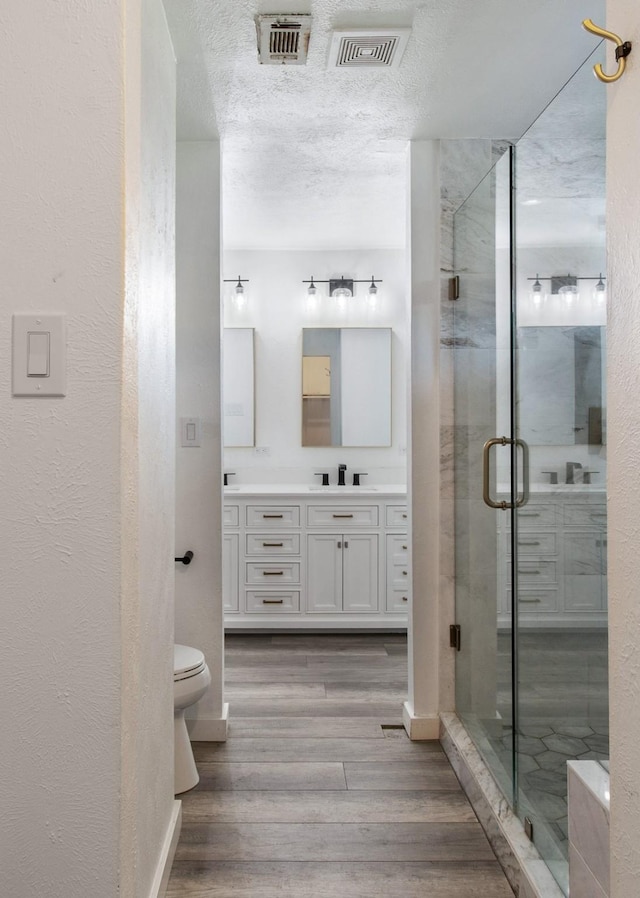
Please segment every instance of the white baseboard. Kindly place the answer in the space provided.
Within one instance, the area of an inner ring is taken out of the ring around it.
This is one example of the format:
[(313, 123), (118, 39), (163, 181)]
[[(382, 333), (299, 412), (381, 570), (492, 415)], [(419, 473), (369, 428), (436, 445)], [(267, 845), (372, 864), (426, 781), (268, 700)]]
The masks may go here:
[(182, 801), (174, 800), (170, 819), (157, 868), (148, 898), (161, 898), (165, 895), (178, 842), (181, 830), (182, 818)]
[(229, 709), (229, 703), (223, 704), (223, 713), (221, 718), (206, 718), (202, 717), (194, 718), (186, 718), (190, 741), (218, 742), (223, 742), (227, 740)]
[(440, 720), (439, 716), (429, 717), (420, 717), (415, 715), (413, 707), (406, 701), (403, 706), (403, 724), (408, 736), (413, 741), (421, 741), (438, 740), (440, 733)]

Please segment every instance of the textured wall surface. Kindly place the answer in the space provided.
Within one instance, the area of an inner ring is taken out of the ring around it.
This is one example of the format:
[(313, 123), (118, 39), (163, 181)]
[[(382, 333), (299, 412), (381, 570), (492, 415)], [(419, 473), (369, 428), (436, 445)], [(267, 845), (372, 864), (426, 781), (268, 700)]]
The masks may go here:
[[(640, 515), (640, 480), (636, 474), (640, 449), (640, 281), (640, 180), (637, 173), (640, 154), (640, 63), (632, 55), (625, 76), (608, 89), (607, 174), (607, 221), (609, 260), (608, 387), (609, 392), (608, 451), (609, 530), (608, 545), (609, 569), (611, 774), (611, 898), (627, 898), (638, 893), (640, 858), (637, 823), (640, 815), (640, 611), (637, 586), (640, 581)], [(607, 27), (634, 43), (634, 53), (640, 45), (640, 8), (634, 0), (607, 0)]]
[[(113, 898), (118, 889), (118, 828), (120, 744), (120, 419), (123, 267), (122, 254), (122, 27), (117, 0), (9, 2), (0, 12), (0, 47), (3, 69), (0, 109), (4, 135), (0, 145), (0, 191), (3, 208), (0, 248), (3, 275), (0, 306), (0, 451), (2, 459), (2, 599), (0, 664), (3, 724), (0, 737), (0, 861), (2, 894), (24, 898)], [(67, 317), (67, 395), (63, 398), (12, 398), (10, 385), (11, 313), (28, 311), (65, 312)]]
[(176, 472), (176, 552), (180, 555), (189, 548), (196, 554), (190, 566), (176, 565), (176, 601), (175, 630), (177, 642), (197, 647), (204, 653), (212, 675), (212, 683), (207, 693), (190, 712), (201, 719), (215, 721), (221, 719), (223, 698), (223, 653), (221, 555), (221, 495), (222, 491), (220, 407), (220, 170), (219, 143), (212, 141), (178, 142), (177, 163), (176, 272), (177, 278), (176, 338), (177, 380), (177, 416), (199, 416), (202, 421), (201, 448), (178, 448)]
[(173, 696), (175, 427), (175, 62), (161, 0), (145, 0), (127, 6), (127, 139), (126, 176), (127, 198), (127, 253), (123, 374), (122, 447), (123, 457), (122, 484), (123, 505), (122, 556), (122, 718), (121, 895), (148, 896), (170, 818), (173, 801)]

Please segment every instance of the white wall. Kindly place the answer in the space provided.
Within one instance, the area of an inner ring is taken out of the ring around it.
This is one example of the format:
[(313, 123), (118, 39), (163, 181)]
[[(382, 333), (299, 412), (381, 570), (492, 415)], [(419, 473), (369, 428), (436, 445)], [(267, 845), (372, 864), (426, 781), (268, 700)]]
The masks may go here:
[(611, 898), (625, 898), (637, 894), (640, 853), (637, 822), (640, 816), (640, 605), (637, 594), (640, 581), (639, 523), (640, 481), (637, 472), (640, 444), (640, 181), (638, 174), (640, 154), (640, 66), (637, 56), (640, 46), (640, 7), (635, 0), (607, 0), (607, 27), (633, 43), (633, 52), (623, 79), (608, 87), (607, 166), (607, 220), (609, 263), (609, 310), (608, 343), (609, 362), (608, 523), (610, 659), (611, 791)]
[(175, 451), (175, 275), (176, 64), (161, 0), (142, 0), (141, 9), (135, 4), (127, 8), (126, 213), (127, 245), (123, 343), (122, 478), (123, 511), (122, 532), (122, 744), (121, 869), (120, 894), (148, 896), (172, 821), (173, 797), (173, 676)]
[(411, 399), (409, 481), (411, 501), (412, 555), (412, 601), (409, 632), (409, 695), (404, 711), (405, 728), (413, 739), (437, 739), (439, 735), (439, 711), (451, 708), (453, 679), (452, 653), (448, 646), (448, 625), (453, 619), (452, 594), (440, 581), (441, 529), (446, 533), (450, 532), (450, 522), (441, 522), (440, 373), (440, 147), (438, 141), (415, 141), (410, 144), (407, 182), (409, 194), (407, 206), (410, 218), (410, 263), (407, 274), (411, 314), (411, 361), (408, 382)]
[(176, 565), (176, 641), (203, 650), (212, 675), (212, 683), (206, 695), (190, 710), (192, 739), (225, 739), (226, 733), (225, 710), (223, 704), (223, 654), (221, 548), (222, 534), (221, 519), (220, 339), (220, 157), (218, 142), (178, 142), (176, 245), (177, 301), (176, 317), (177, 417), (201, 417), (201, 447), (177, 448), (176, 513), (176, 555), (191, 549), (195, 556), (190, 566)]
[[(241, 312), (235, 307), (233, 283), (224, 284), (224, 309), (225, 327), (255, 327), (256, 397), (256, 444), (269, 454), (256, 454), (252, 448), (226, 448), (224, 454), (225, 470), (236, 471), (235, 483), (268, 482), (319, 483), (313, 472), (328, 470), (334, 483), (338, 462), (348, 464), (347, 478), (353, 470), (369, 472), (363, 483), (404, 483), (406, 476), (406, 409), (405, 376), (408, 325), (406, 316), (405, 255), (404, 251), (371, 249), (330, 251), (228, 251), (224, 253), (223, 278), (250, 278), (246, 288), (246, 306)], [(302, 330), (307, 327), (393, 327), (392, 354), (392, 446), (383, 448), (314, 448), (301, 446), (301, 412)], [(308, 297), (306, 283), (312, 274), (317, 281), (337, 277), (364, 279), (373, 276), (382, 280), (374, 308), (369, 305), (367, 284), (357, 284), (355, 297), (341, 302), (328, 295), (328, 284), (319, 284), (316, 298)]]
[[(2, 893), (23, 898), (110, 898), (122, 894), (147, 894), (173, 801), (165, 740), (172, 724), (166, 689), (157, 694), (163, 646), (170, 642), (171, 593), (157, 569), (172, 543), (170, 452), (161, 450), (155, 466), (158, 499), (148, 508), (147, 446), (151, 430), (158, 447), (166, 430), (166, 409), (148, 409), (138, 423), (138, 346), (157, 366), (160, 385), (171, 388), (170, 311), (160, 330), (169, 340), (160, 354), (148, 343), (157, 323), (150, 324), (143, 286), (169, 277), (161, 292), (162, 310), (170, 305), (170, 200), (168, 186), (162, 189), (162, 213), (136, 249), (137, 223), (129, 218), (127, 264), (125, 258), (123, 173), (141, 211), (147, 210), (160, 172), (170, 176), (172, 156), (166, 145), (158, 166), (153, 143), (171, 130), (171, 80), (166, 31), (152, 57), (159, 63), (159, 85), (169, 90), (165, 103), (151, 106), (169, 119), (158, 129), (151, 114), (140, 129), (140, 3), (127, 3), (128, 154), (125, 166), (123, 2), (84, 3), (8, 0), (0, 16), (3, 87), (0, 110), (6, 133), (0, 145), (0, 190), (3, 200), (0, 247), (3, 275), (0, 326), (0, 424), (3, 479), (1, 559), (3, 574), (2, 647), (3, 721), (0, 743)], [(10, 390), (10, 315), (25, 311), (62, 312), (67, 316), (67, 396), (61, 399), (12, 398)], [(123, 680), (122, 655), (130, 651), (137, 664)], [(123, 796), (133, 769), (139, 779), (136, 795)], [(146, 8), (156, 23), (162, 7), (156, 2)], [(139, 395), (149, 399), (146, 376)], [(147, 529), (151, 512), (157, 517), (152, 531)], [(123, 652), (122, 626), (128, 633)]]

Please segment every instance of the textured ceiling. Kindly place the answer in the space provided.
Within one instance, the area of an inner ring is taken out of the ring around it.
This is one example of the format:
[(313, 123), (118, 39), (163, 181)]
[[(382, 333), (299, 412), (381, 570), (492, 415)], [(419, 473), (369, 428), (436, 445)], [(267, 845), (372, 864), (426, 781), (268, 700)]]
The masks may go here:
[[(189, 140), (220, 138), (223, 152), (223, 234), (225, 246), (236, 248), (332, 248), (405, 245), (406, 142), (413, 138), (518, 137), (591, 50), (595, 40), (579, 27), (587, 15), (601, 21), (604, 0), (348, 0), (183, 0), (164, 0), (178, 62), (178, 138)], [(413, 30), (399, 70), (327, 70), (326, 63), (332, 28), (407, 25)], [(307, 66), (262, 66), (257, 61), (255, 17), (258, 13), (310, 12), (313, 18)]]

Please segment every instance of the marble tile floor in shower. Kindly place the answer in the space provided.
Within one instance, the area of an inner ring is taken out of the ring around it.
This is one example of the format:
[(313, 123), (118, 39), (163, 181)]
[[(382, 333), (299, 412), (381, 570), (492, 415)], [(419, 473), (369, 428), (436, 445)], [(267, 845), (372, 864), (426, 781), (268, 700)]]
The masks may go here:
[(182, 796), (183, 826), (166, 898), (380, 898), (395, 893), (411, 898), (512, 898), (511, 889), (439, 743), (411, 743), (401, 726), (401, 711), (407, 688), (406, 638), (400, 634), (280, 635), (229, 635), (226, 641), (226, 683), (231, 709), (229, 739), (225, 744), (196, 743), (195, 753), (202, 780), (194, 790)]
[[(517, 745), (519, 782), (521, 809), (544, 822), (548, 829), (546, 843), (541, 846), (544, 854), (566, 859), (568, 850), (567, 831), (567, 760), (606, 760), (609, 756), (607, 653), (607, 631), (542, 631), (521, 633), (519, 639), (519, 721)], [(511, 713), (510, 684), (511, 650), (509, 633), (501, 633), (498, 638), (499, 654), (499, 709), (503, 721), (509, 721)], [(506, 722), (489, 741), (504, 771), (511, 771), (512, 731)]]

